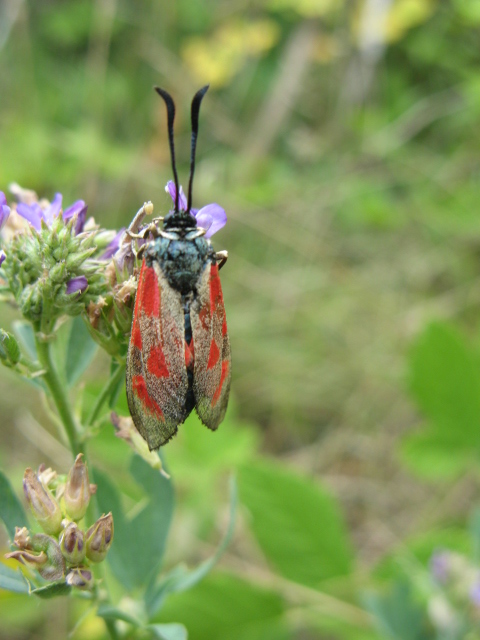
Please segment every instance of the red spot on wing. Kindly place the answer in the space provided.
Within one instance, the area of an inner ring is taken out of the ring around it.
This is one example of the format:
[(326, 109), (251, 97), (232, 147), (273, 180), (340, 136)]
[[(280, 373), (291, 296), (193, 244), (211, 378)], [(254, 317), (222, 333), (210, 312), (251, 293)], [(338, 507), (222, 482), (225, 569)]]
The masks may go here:
[(144, 262), (141, 269), (139, 288), (137, 294), (139, 309), (136, 308), (136, 314), (141, 308), (147, 316), (159, 317), (160, 313), (160, 291), (157, 276), (153, 267), (147, 267), (145, 262)]
[(211, 402), (211, 406), (214, 407), (218, 401), (220, 397), (223, 385), (229, 370), (229, 361), (225, 360), (222, 363), (221, 379), (213, 397)]
[(140, 328), (139, 323), (136, 316), (135, 315), (132, 327), (131, 339), (134, 346), (135, 346), (140, 350), (142, 350), (142, 340)]
[(147, 364), (147, 368), (150, 373), (158, 378), (168, 378), (170, 374), (168, 368), (166, 364), (165, 358), (161, 344), (157, 344), (152, 347), (148, 356)]
[(134, 317), (132, 325), (131, 339), (133, 343), (138, 349), (142, 350), (142, 340), (139, 322), (140, 312), (145, 305), (144, 301), (145, 289), (145, 280), (148, 269), (144, 261), (143, 261), (140, 275), (138, 281), (138, 285), (135, 302)]
[(214, 339), (213, 341), (212, 339), (211, 343), (208, 363), (207, 364), (207, 370), (214, 368), (218, 361), (220, 356), (220, 353), (217, 345)]
[(218, 305), (222, 304), (223, 302), (220, 279), (218, 273), (218, 268), (216, 264), (211, 266), (210, 281), (210, 292), (211, 312), (212, 317)]
[(161, 421), (164, 422), (164, 416), (163, 412), (157, 403), (150, 396), (148, 392), (144, 378), (139, 375), (132, 377), (132, 383), (133, 391), (144, 407), (147, 411)]

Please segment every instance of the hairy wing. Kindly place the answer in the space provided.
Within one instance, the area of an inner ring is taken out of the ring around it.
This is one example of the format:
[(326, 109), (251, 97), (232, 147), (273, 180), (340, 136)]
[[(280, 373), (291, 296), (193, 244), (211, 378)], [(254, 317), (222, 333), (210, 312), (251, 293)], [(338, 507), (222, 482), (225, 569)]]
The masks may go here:
[(154, 262), (150, 268), (144, 259), (139, 277), (127, 362), (127, 396), (129, 408), (136, 427), (151, 449), (155, 449), (166, 443), (177, 432), (177, 426), (183, 422), (187, 416), (186, 403), (188, 380), (185, 362), (185, 349), (184, 345), (185, 319), (180, 294), (169, 286), (158, 264)]
[(216, 429), (223, 419), (227, 408), (230, 387), (231, 373), (231, 361), (230, 344), (227, 329), (226, 318), (222, 292), (217, 264), (208, 263), (200, 279), (196, 298), (192, 303), (190, 312), (194, 352), (194, 365), (193, 388), (197, 412), (203, 423), (212, 430)]

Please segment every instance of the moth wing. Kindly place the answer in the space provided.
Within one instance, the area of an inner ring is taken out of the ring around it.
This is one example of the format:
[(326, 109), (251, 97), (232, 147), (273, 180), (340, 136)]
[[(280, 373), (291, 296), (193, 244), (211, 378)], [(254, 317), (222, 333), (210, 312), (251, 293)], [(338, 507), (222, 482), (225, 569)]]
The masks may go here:
[(184, 421), (188, 414), (186, 407), (186, 399), (188, 388), (188, 380), (185, 362), (185, 322), (180, 293), (171, 288), (157, 263), (148, 266), (144, 259), (140, 272), (127, 360), (127, 398), (130, 411), (136, 427), (151, 449), (156, 449), (167, 442), (176, 433), (178, 425)]
[(194, 353), (194, 365), (193, 388), (197, 412), (202, 422), (210, 429), (216, 430), (223, 419), (227, 408), (231, 377), (231, 355), (223, 297), (217, 264), (208, 263), (200, 278), (196, 298), (192, 303), (190, 311)]

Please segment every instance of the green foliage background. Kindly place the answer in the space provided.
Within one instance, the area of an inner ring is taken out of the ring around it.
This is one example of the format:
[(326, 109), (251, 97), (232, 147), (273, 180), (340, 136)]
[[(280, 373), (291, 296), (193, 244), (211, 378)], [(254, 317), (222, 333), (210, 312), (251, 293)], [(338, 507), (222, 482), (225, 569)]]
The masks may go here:
[[(204, 433), (194, 419), (164, 452), (176, 485), (179, 505), (167, 547), (167, 566), (181, 559), (194, 563), (208, 556), (223, 527), (217, 515), (227, 499), (226, 477), (233, 468), (238, 472), (241, 506), (234, 543), (218, 570), (192, 590), (169, 598), (159, 622), (184, 622), (192, 639), (428, 638), (415, 597), (402, 582), (381, 601), (360, 596), (374, 584), (412, 578), (438, 545), (464, 552), (468, 548), (466, 520), (477, 499), (480, 420), (479, 312), (480, 198), (480, 3), (476, 0), (264, 0), (260, 2), (180, 0), (174, 3), (124, 0), (4, 1), (0, 8), (0, 189), (15, 181), (49, 198), (61, 190), (67, 203), (83, 197), (98, 222), (109, 227), (126, 226), (144, 201), (152, 200), (159, 215), (170, 206), (164, 187), (170, 175), (164, 108), (151, 86), (160, 84), (173, 94), (177, 102), (176, 144), (183, 183), (188, 176), (189, 102), (196, 88), (212, 82), (202, 108), (194, 203), (219, 202), (230, 219), (213, 243), (231, 255), (221, 276), (234, 357), (233, 401), (228, 420), (217, 434)], [(0, 463), (19, 484), (24, 467), (42, 461), (67, 468), (68, 454), (54, 438), (48, 413), (32, 391), (1, 370)], [(80, 605), (39, 607), (2, 592), (0, 599), (1, 638), (63, 638)], [(134, 505), (138, 487), (128, 485), (128, 454), (107, 425), (95, 440), (95, 453), (111, 480), (124, 482)], [(109, 363), (99, 357), (79, 386), (85, 396), (94, 394)], [(90, 615), (78, 629), (77, 638), (102, 638), (103, 626)], [(409, 619), (404, 630), (391, 625), (388, 612), (397, 605)], [(15, 310), (2, 308), (2, 327), (17, 317)], [(367, 609), (384, 622), (376, 627)]]

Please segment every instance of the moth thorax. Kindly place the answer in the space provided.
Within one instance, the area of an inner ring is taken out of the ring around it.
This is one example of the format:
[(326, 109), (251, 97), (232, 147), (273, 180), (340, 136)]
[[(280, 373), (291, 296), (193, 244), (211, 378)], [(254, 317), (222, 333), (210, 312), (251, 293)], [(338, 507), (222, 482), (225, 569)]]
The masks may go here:
[(183, 229), (192, 228), (196, 228), (197, 225), (195, 217), (189, 212), (181, 210), (176, 212), (174, 211), (169, 212), (164, 218), (163, 222), (163, 226), (166, 230), (175, 228), (176, 229), (180, 228)]

